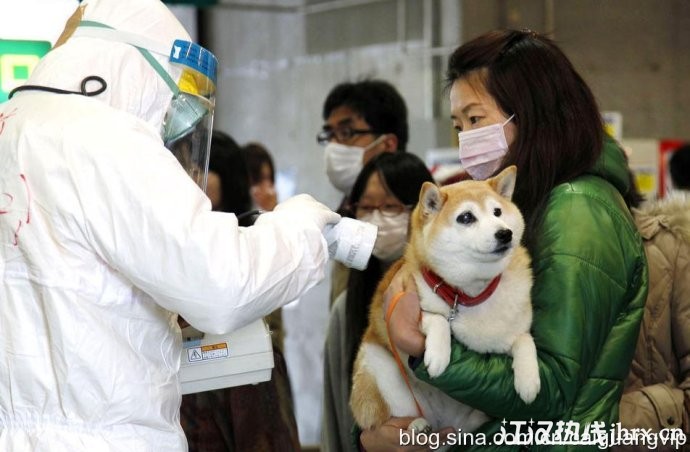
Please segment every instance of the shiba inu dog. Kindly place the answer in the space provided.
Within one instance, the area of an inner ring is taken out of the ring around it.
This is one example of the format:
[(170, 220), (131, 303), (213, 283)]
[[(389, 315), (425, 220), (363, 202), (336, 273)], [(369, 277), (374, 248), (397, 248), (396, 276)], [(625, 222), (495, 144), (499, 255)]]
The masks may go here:
[[(412, 213), (410, 239), (403, 257), (391, 267), (378, 286), (372, 301), (369, 320), (354, 366), (350, 405), (357, 424), (366, 429), (381, 426), (390, 416), (419, 416), (410, 426), (409, 430), (424, 431), (452, 426), (467, 432), (475, 429), (488, 419), (484, 413), (460, 403), (434, 387), (419, 380), (405, 367), (409, 383), (405, 381), (392, 352), (383, 312), (383, 294), (399, 269), (416, 281), (422, 311), (420, 330), (426, 336), (424, 362), (431, 377), (439, 376), (450, 363), (451, 335), (472, 350), (483, 353), (504, 353), (512, 356), (515, 390), (527, 404), (534, 400), (540, 388), (536, 349), (530, 331), (532, 316), (530, 297), (532, 277), (528, 252), (519, 244), (525, 227), (522, 215), (511, 200), (515, 184), (516, 167), (512, 166), (487, 181), (465, 181), (440, 188), (428, 181), (422, 186), (418, 205)], [(409, 358), (401, 353), (402, 362)]]

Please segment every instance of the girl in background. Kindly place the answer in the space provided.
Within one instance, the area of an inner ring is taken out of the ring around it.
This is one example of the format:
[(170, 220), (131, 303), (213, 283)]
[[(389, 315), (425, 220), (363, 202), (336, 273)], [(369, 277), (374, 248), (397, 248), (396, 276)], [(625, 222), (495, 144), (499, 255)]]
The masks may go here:
[(275, 169), (272, 157), (266, 148), (259, 143), (254, 142), (250, 142), (243, 147), (243, 149), (249, 173), (251, 187), (250, 192), (254, 205), (258, 208), (265, 211), (271, 211), (277, 205), (277, 197), (275, 187)]
[(351, 432), (354, 422), (349, 406), (350, 390), (353, 364), (363, 334), (368, 322), (369, 304), (379, 281), (389, 266), (403, 254), (407, 240), (410, 214), (417, 202), (422, 184), (426, 181), (433, 182), (432, 176), (422, 161), (413, 153), (380, 153), (366, 164), (355, 181), (347, 208), (348, 216), (375, 224), (378, 228), (377, 238), (372, 256), (366, 269), (362, 271), (351, 269), (346, 290), (339, 295), (331, 310), (324, 355), (324, 404), (322, 428), (322, 450), (333, 452), (355, 450)]

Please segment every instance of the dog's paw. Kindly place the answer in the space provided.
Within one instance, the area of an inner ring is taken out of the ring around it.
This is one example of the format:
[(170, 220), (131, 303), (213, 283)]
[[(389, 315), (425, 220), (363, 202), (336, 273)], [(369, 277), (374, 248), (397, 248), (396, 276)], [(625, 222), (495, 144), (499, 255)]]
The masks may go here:
[(535, 344), (530, 334), (526, 333), (517, 337), (512, 347), (514, 378), (515, 378), (514, 385), (517, 392), (525, 403), (530, 403), (534, 401), (540, 389), (540, 382), (539, 369)]
[(517, 392), (523, 401), (528, 404), (534, 401), (540, 389), (540, 381), (538, 368), (522, 367), (516, 366), (515, 371), (515, 378), (514, 385)]
[(411, 432), (429, 434), (432, 429), (430, 424), (424, 418), (420, 417), (413, 420), (408, 426), (407, 430)]
[(440, 375), (444, 372), (448, 365), (450, 361), (450, 350), (435, 351), (427, 348), (426, 352), (425, 350), (424, 362), (430, 377), (434, 378)]

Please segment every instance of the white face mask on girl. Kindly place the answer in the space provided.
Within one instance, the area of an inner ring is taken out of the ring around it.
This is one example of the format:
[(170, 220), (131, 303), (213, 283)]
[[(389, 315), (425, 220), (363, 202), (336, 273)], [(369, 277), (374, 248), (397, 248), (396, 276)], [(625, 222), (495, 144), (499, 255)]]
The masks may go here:
[(324, 149), (326, 162), (326, 171), (329, 179), (333, 186), (345, 194), (349, 194), (357, 177), (363, 168), (363, 159), (365, 152), (371, 149), (381, 143), (385, 139), (386, 135), (382, 135), (365, 147), (343, 145), (334, 141), (329, 142)]
[(491, 125), (458, 133), (460, 159), (463, 167), (472, 178), (476, 180), (484, 180), (491, 176), (498, 168), (504, 156), (508, 150), (508, 146), (504, 131), (504, 127), (515, 115), (511, 115), (505, 122)]
[(382, 215), (378, 209), (372, 212), (364, 215), (357, 219), (376, 225), (378, 228), (377, 236), (372, 254), (385, 263), (390, 263), (396, 260), (402, 256), (407, 242), (407, 236), (410, 217), (410, 212), (402, 212), (399, 214), (391, 217)]

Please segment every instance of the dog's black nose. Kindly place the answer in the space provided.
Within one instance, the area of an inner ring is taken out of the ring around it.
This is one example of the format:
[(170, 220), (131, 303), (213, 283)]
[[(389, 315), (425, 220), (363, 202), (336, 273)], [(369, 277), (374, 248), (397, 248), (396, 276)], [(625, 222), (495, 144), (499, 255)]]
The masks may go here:
[(506, 244), (512, 241), (512, 231), (509, 229), (499, 229), (495, 234), (496, 239), (502, 244)]

